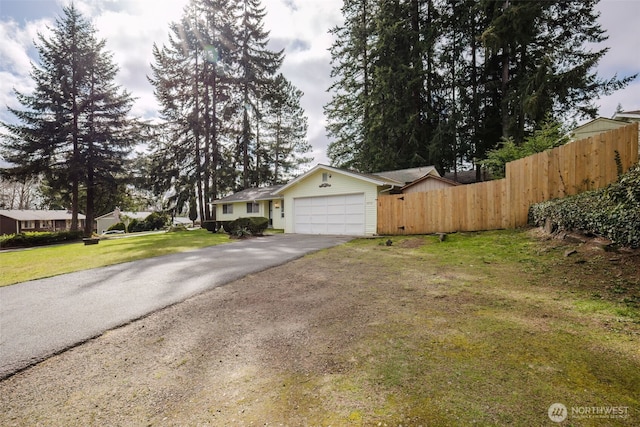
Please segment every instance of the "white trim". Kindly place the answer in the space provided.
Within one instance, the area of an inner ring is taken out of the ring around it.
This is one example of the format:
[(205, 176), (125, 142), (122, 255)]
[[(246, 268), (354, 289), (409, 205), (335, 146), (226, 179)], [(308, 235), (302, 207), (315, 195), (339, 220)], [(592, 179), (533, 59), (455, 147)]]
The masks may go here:
[(368, 176), (321, 164), (315, 165), (315, 167), (294, 179), (282, 187), (273, 194), (281, 194), (285, 191), (319, 170), (325, 170), (331, 173), (337, 173), (341, 174), (380, 186), (390, 185), (391, 186), (400, 184), (400, 183), (390, 180), (380, 178), (378, 179)]

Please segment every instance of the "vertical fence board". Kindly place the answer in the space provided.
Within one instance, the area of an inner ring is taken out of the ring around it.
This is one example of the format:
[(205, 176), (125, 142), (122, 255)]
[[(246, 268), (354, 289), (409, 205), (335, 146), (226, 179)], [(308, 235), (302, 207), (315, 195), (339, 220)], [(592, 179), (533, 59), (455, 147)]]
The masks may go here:
[(618, 167), (615, 159), (617, 151), (624, 172), (638, 162), (638, 124), (634, 124), (583, 140), (571, 142), (563, 146), (508, 163), (504, 179), (474, 184), (458, 186), (418, 193), (409, 193), (398, 195), (381, 195), (378, 199), (377, 234), (425, 234), (439, 232), (470, 231), (510, 228), (526, 225), (529, 207), (535, 203), (574, 194), (588, 189), (601, 188), (615, 181), (618, 176)]

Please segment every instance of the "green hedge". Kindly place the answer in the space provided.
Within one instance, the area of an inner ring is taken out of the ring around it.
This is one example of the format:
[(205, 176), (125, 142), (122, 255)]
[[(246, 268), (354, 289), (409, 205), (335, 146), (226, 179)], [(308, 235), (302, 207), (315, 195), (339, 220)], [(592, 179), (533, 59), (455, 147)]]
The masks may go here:
[(45, 245), (64, 242), (75, 241), (80, 240), (83, 236), (83, 231), (62, 231), (58, 232), (27, 232), (0, 236), (0, 248), (9, 248), (28, 247)]
[(529, 223), (538, 226), (543, 226), (549, 222), (554, 230), (576, 230), (606, 237), (620, 245), (635, 248), (640, 247), (640, 163), (624, 174), (614, 183), (603, 189), (586, 192), (573, 196), (541, 203), (531, 206), (529, 213)]
[(244, 218), (239, 218), (229, 223), (228, 228), (225, 225), (225, 230), (231, 235), (242, 237), (246, 235), (262, 235), (264, 231), (268, 228), (269, 222), (268, 218), (262, 217), (246, 217)]
[(206, 220), (202, 221), (201, 227), (213, 233), (217, 232), (218, 228), (217, 222), (214, 220)]
[(124, 223), (120, 222), (110, 226), (108, 229), (108, 231), (117, 230), (126, 231), (126, 227)]

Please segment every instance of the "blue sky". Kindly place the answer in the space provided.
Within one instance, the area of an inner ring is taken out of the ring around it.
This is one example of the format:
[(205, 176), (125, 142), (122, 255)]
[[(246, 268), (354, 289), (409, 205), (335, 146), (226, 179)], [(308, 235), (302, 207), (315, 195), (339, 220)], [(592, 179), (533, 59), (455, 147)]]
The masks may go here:
[[(264, 27), (271, 32), (272, 49), (285, 48), (286, 58), (281, 72), (304, 92), (303, 105), (309, 117), (309, 140), (314, 148), (313, 154), (317, 163), (327, 163), (325, 125), (322, 107), (330, 100), (326, 90), (330, 84), (330, 58), (328, 49), (332, 41), (328, 29), (340, 23), (342, 0), (262, 0), (268, 11)], [(114, 59), (121, 69), (117, 82), (137, 97), (133, 112), (137, 117), (150, 118), (157, 115), (157, 107), (152, 88), (145, 77), (150, 74), (151, 50), (154, 42), (162, 45), (167, 39), (169, 23), (179, 18), (186, 0), (75, 0), (76, 8), (92, 20), (98, 31), (98, 36), (107, 40), (107, 49), (114, 53)], [(33, 88), (29, 75), (30, 61), (35, 59), (33, 45), (38, 32), (46, 33), (68, 0), (0, 0), (0, 121), (12, 120), (5, 106), (19, 107), (12, 92), (12, 87), (27, 93)], [(611, 48), (598, 67), (599, 76), (608, 80), (616, 74), (621, 77), (640, 72), (640, 0), (601, 0), (598, 7), (601, 12), (600, 23), (610, 37), (604, 45)], [(626, 110), (640, 110), (640, 79), (636, 79), (628, 88), (597, 101), (601, 116), (611, 117), (619, 103)]]

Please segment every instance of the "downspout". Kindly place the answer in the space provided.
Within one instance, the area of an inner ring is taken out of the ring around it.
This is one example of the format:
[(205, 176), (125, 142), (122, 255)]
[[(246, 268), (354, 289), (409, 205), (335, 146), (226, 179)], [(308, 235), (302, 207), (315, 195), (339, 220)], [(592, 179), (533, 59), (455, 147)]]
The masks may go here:
[(396, 186), (395, 184), (392, 184), (390, 188), (383, 190), (378, 193), (382, 194), (383, 193), (392, 191), (392, 190), (397, 187)]

